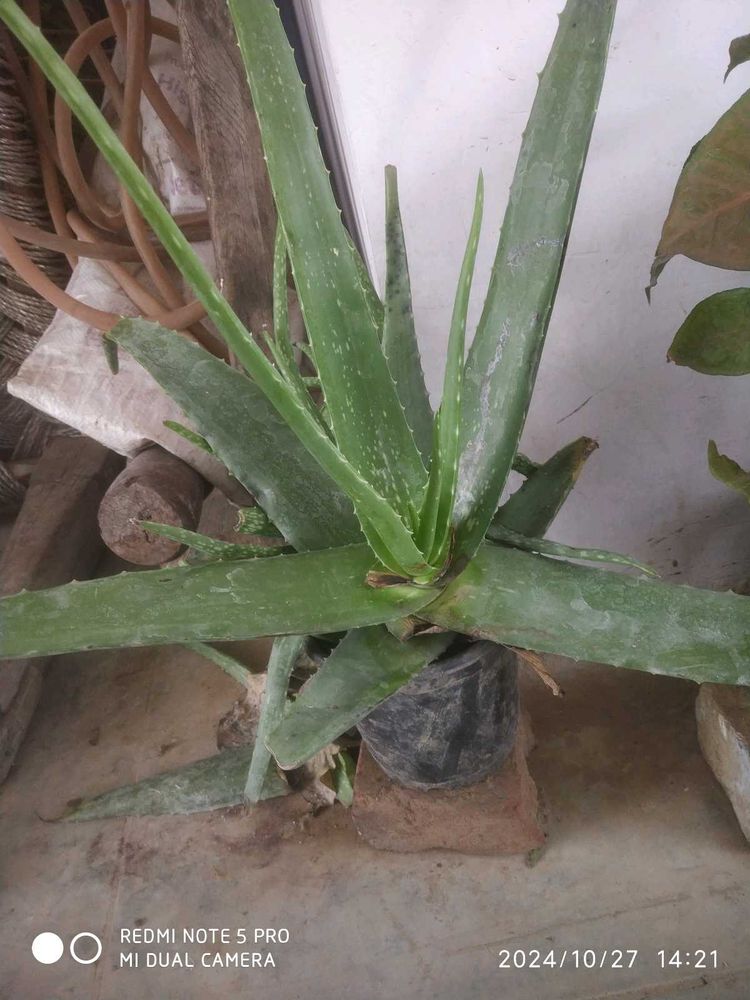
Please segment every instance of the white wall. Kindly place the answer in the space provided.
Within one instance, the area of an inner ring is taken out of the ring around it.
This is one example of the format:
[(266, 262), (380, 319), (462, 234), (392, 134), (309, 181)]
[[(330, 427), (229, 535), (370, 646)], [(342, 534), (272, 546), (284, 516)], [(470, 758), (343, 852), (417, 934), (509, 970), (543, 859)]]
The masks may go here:
[[(649, 309), (644, 295), (651, 259), (680, 167), (693, 144), (750, 83), (750, 68), (741, 68), (722, 86), (728, 40), (750, 30), (750, 14), (742, 0), (620, 0), (606, 79), (561, 286), (523, 442), (524, 451), (539, 460), (581, 433), (598, 438), (600, 445), (551, 535), (562, 542), (619, 549), (649, 560), (675, 581), (722, 585), (750, 576), (750, 509), (709, 476), (705, 459), (706, 438), (715, 436), (721, 449), (750, 465), (750, 380), (702, 377), (664, 362), (671, 336), (694, 303), (712, 291), (742, 283), (742, 277), (678, 259), (665, 270)], [(398, 165), (420, 340), (431, 393), (438, 396), (453, 292), (467, 233), (477, 170), (484, 168), (487, 192), (484, 231), (475, 289), (483, 292), (524, 125), (556, 26), (559, 0), (313, 0), (365, 238), (381, 284), (383, 273), (383, 164)]]

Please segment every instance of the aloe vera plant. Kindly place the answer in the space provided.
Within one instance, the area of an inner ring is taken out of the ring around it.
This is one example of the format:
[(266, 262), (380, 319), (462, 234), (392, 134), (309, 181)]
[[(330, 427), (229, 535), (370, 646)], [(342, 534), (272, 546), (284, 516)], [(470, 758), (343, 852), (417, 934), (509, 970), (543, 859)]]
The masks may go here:
[[(85, 649), (276, 636), (258, 740), (246, 783), (238, 781), (236, 760), (199, 771), (232, 775), (232, 792), (222, 788), (211, 801), (257, 799), (271, 788), (266, 778), (270, 754), (285, 768), (297, 766), (354, 725), (446, 649), (456, 634), (687, 678), (750, 684), (750, 603), (743, 597), (682, 587), (580, 563), (634, 563), (622, 555), (560, 546), (543, 538), (595, 444), (581, 438), (539, 466), (517, 452), (558, 283), (603, 78), (616, 0), (567, 0), (524, 137), (479, 327), (464, 361), (467, 308), (482, 211), (481, 177), (453, 311), (442, 403), (433, 418), (420, 368), (395, 170), (386, 171), (387, 275), (382, 302), (340, 219), (294, 60), (272, 0), (228, 0), (262, 134), (279, 221), (275, 266), (276, 310), (270, 362), (233, 312), (96, 107), (14, 0), (0, 0), (0, 16), (73, 110), (200, 300), (244, 370), (233, 369), (184, 337), (142, 320), (123, 320), (109, 335), (110, 344), (131, 354), (179, 404), (191, 429), (255, 497), (280, 547), (277, 554), (189, 540), (202, 559), (191, 564), (12, 596), (1, 601), (3, 658)], [(298, 370), (287, 337), (285, 306), (287, 261), (301, 305), (325, 406), (317, 406)], [(343, 633), (324, 665), (285, 707), (287, 685), (298, 636)], [(526, 477), (521, 489), (499, 505), (512, 468)]]
[[(716, 268), (750, 271), (750, 237), (747, 230), (747, 203), (750, 180), (750, 93), (748, 89), (693, 148), (680, 174), (652, 266), (649, 294), (669, 260), (678, 253)], [(750, 287), (739, 287), (712, 294), (694, 307), (680, 326), (668, 351), (668, 359), (702, 374), (736, 376), (750, 374)], [(729, 457), (720, 453), (714, 440), (708, 442), (708, 467), (714, 477), (750, 500), (750, 473)], [(750, 59), (750, 34), (732, 40), (729, 49), (729, 63), (724, 79), (736, 68)]]

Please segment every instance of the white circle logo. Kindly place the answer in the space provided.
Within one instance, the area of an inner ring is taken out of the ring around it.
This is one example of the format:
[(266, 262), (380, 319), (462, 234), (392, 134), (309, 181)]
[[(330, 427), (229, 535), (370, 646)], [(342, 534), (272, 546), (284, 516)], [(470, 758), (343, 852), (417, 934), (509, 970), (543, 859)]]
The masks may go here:
[[(70, 943), (69, 949), (71, 956), (77, 963), (86, 965), (92, 964), (98, 960), (102, 952), (102, 942), (96, 935), (90, 932), (81, 932), (76, 934)], [(90, 939), (95, 942), (96, 950), (93, 957), (85, 958), (79, 957), (75, 949), (76, 944), (83, 939)]]
[(39, 963), (47, 965), (56, 963), (62, 956), (64, 949), (64, 945), (62, 939), (56, 934), (52, 932), (44, 932), (39, 934), (34, 938), (31, 948), (33, 956)]

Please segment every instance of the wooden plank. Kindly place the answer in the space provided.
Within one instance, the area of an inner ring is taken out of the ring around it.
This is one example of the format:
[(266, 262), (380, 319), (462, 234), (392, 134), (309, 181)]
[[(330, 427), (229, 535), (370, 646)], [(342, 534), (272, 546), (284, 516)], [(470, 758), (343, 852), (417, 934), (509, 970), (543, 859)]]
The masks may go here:
[[(97, 513), (101, 497), (121, 467), (122, 460), (91, 439), (58, 437), (51, 441), (33, 471), (25, 499), (0, 560), (0, 594), (5, 595), (24, 590), (44, 589), (78, 578), (87, 578), (96, 567), (102, 547), (97, 525)], [(37, 702), (45, 659), (0, 662), (0, 782), (8, 771)]]
[(272, 328), (272, 265), (276, 215), (258, 127), (241, 58), (225, 0), (177, 0), (177, 14), (190, 103), (201, 162), (220, 287), (244, 323), (258, 338), (262, 329)]

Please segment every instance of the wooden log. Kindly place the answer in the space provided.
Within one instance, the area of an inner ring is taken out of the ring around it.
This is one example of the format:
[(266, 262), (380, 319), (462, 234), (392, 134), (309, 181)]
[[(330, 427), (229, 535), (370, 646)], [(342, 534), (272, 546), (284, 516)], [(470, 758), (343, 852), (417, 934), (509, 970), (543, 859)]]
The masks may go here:
[[(96, 442), (86, 438), (52, 438), (33, 471), (25, 499), (0, 560), (0, 593), (6, 595), (25, 589), (42, 589), (89, 576), (96, 567), (102, 548), (96, 520), (101, 497), (121, 467), (121, 459)], [(0, 662), (0, 782), (6, 776), (38, 701), (46, 658)]]
[(105, 494), (99, 509), (99, 526), (103, 540), (110, 550), (128, 562), (146, 566), (159, 565), (177, 556), (185, 547), (169, 539), (150, 534), (140, 527), (139, 521), (151, 521), (193, 530), (197, 527), (207, 486), (202, 476), (184, 462), (154, 444), (138, 453), (115, 480)]
[(201, 162), (218, 275), (224, 294), (247, 327), (262, 344), (261, 331), (272, 326), (272, 274), (276, 215), (257, 122), (236, 38), (225, 0), (177, 0), (178, 23), (191, 110)]

